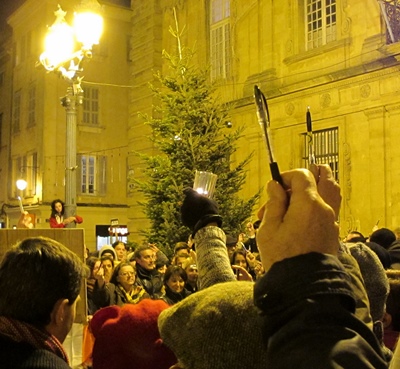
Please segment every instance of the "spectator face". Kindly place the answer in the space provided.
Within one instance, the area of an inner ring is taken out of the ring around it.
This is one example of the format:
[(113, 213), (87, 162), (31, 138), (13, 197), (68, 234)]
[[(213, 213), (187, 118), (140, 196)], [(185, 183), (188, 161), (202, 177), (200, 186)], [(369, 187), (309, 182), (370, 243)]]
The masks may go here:
[(155, 260), (156, 262), (156, 256), (155, 252), (150, 249), (146, 249), (141, 252), (141, 257), (136, 259), (136, 263), (138, 264), (142, 267), (147, 270), (151, 270), (155, 269), (156, 265)]
[(159, 268), (158, 267), (158, 271), (162, 274), (165, 274), (166, 268), (167, 270), (167, 265), (164, 265)]
[(245, 268), (243, 269), (247, 269), (247, 264), (246, 260), (244, 256), (240, 254), (236, 254), (233, 264)]
[(179, 274), (172, 274), (166, 283), (167, 285), (173, 292), (178, 293), (182, 292), (184, 288), (185, 282)]
[(62, 208), (62, 203), (58, 202), (56, 204), (55, 202), (54, 208), (56, 212), (60, 214), (62, 212), (63, 206)]
[(236, 249), (236, 245), (230, 245), (228, 247), (227, 245), (227, 249), (229, 258), (230, 260), (233, 254)]
[(132, 287), (135, 282), (136, 276), (135, 277), (135, 272), (132, 266), (122, 266), (117, 277), (117, 280), (120, 285), (126, 290), (124, 291), (129, 291)]
[(112, 264), (110, 260), (104, 260), (102, 264), (102, 265), (104, 269), (104, 278), (106, 282), (109, 282), (111, 278), (113, 272), (113, 268)]
[(114, 247), (114, 249), (117, 255), (117, 257), (119, 261), (123, 261), (125, 260), (127, 255), (127, 251), (124, 244), (122, 243), (120, 243)]
[(177, 251), (176, 256), (183, 257), (188, 257), (190, 256), (189, 249), (179, 249), (181, 250)]
[(174, 265), (176, 265), (182, 267), (182, 264), (186, 261), (187, 257), (185, 256), (176, 256), (175, 259)]
[(198, 278), (198, 271), (196, 266), (192, 265), (190, 265), (190, 266), (186, 268), (187, 278), (188, 276), (188, 282), (192, 283), (196, 283)]

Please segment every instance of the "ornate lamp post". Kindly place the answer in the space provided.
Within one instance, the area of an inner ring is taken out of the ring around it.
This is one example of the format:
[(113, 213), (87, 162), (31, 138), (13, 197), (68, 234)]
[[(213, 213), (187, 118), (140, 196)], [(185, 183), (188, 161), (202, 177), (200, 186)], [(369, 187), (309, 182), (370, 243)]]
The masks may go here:
[[(74, 216), (76, 212), (76, 153), (77, 108), (83, 101), (81, 84), (82, 72), (81, 62), (92, 57), (92, 46), (98, 43), (103, 29), (102, 6), (95, 0), (82, 0), (74, 15), (74, 22), (72, 28), (64, 19), (66, 13), (60, 7), (55, 11), (56, 21), (49, 29), (45, 41), (45, 50), (40, 57), (40, 62), (46, 70), (58, 73), (69, 82), (66, 95), (60, 99), (66, 113), (65, 192), (65, 217)], [(71, 222), (67, 227), (75, 227), (75, 223)], [(76, 45), (80, 45), (79, 50), (74, 49)]]

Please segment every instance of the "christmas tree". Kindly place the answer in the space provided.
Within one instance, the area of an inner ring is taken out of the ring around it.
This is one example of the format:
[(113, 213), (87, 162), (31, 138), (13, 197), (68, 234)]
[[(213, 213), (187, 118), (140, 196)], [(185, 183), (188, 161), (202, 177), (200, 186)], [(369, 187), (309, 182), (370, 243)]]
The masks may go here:
[(223, 218), (223, 228), (225, 232), (237, 236), (243, 229), (244, 223), (248, 220), (259, 197), (259, 193), (246, 200), (239, 198), (238, 194), (246, 180), (246, 166), (252, 157), (251, 153), (239, 163), (235, 163), (230, 159), (237, 149), (236, 143), (243, 133), (244, 127), (233, 128), (229, 118), (230, 106), (219, 102), (215, 86), (209, 82), (207, 70), (202, 70), (191, 65), (192, 53), (190, 49), (178, 47), (177, 55), (163, 54), (169, 65), (169, 72), (165, 76), (160, 72), (156, 74), (157, 87), (153, 84), (151, 88), (159, 102), (152, 117), (143, 115), (145, 122), (151, 126), (153, 133), (152, 139), (158, 155), (140, 155), (145, 162), (146, 181), (137, 182), (140, 191), (144, 194), (145, 201), (141, 203), (151, 224), (149, 229), (144, 232), (149, 242), (157, 244), (167, 255), (171, 255), (176, 242), (187, 240), (191, 230), (182, 225), (180, 218), (180, 205), (184, 197), (183, 192), (184, 188), (193, 186), (195, 170), (212, 172), (218, 175), (215, 193), (213, 197), (219, 206), (220, 214)]

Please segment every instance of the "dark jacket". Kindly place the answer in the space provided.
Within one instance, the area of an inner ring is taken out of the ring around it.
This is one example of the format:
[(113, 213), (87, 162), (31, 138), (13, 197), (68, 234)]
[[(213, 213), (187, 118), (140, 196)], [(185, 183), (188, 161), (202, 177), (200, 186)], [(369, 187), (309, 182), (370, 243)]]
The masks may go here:
[(62, 359), (55, 354), (47, 350), (41, 349), (37, 349), (26, 343), (13, 341), (1, 335), (0, 336), (0, 368), (9, 369), (70, 369), (70, 366)]
[(259, 251), (257, 245), (256, 238), (254, 237), (255, 238), (250, 238), (245, 241), (244, 243), (246, 250), (251, 252), (254, 253), (258, 253)]
[(136, 272), (137, 274), (136, 279), (136, 283), (144, 288), (149, 295), (153, 299), (159, 299), (162, 295), (163, 280), (163, 276), (155, 269), (151, 271), (145, 269), (138, 264), (136, 264)]
[(387, 365), (378, 342), (372, 331), (354, 315), (355, 302), (349, 277), (338, 259), (329, 255), (314, 253), (292, 257), (275, 263), (264, 277), (256, 283), (254, 293), (255, 304), (262, 310), (264, 317), (264, 326), (265, 342), (268, 342), (269, 367), (276, 369), (285, 369), (294, 367), (301, 369), (365, 368), (386, 369)]
[(165, 301), (170, 305), (173, 305), (177, 303), (185, 298), (191, 294), (191, 292), (190, 292), (184, 288), (182, 292), (181, 293), (177, 293), (173, 291), (166, 285), (165, 288), (165, 295), (161, 298)]

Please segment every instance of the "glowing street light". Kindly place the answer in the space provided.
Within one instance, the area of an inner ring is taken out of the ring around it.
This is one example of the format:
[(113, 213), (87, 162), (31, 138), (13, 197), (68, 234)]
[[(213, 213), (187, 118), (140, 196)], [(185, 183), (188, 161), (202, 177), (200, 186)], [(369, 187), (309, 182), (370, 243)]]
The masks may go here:
[(27, 181), (23, 179), (18, 179), (16, 182), (17, 189), (21, 191), (24, 191), (27, 187)]
[[(72, 28), (65, 20), (66, 13), (59, 6), (55, 14), (56, 20), (49, 30), (45, 40), (45, 50), (40, 57), (40, 63), (49, 71), (58, 73), (70, 83), (66, 96), (61, 98), (61, 103), (66, 111), (66, 122), (65, 197), (65, 217), (74, 216), (76, 212), (76, 171), (77, 167), (76, 160), (76, 141), (77, 107), (82, 104), (83, 96), (83, 91), (81, 87), (82, 71), (81, 63), (83, 59), (90, 59), (92, 55), (92, 46), (98, 44), (103, 29), (102, 6), (95, 0), (82, 0), (74, 15), (74, 20)], [(75, 227), (75, 221), (67, 225), (67, 227)]]

